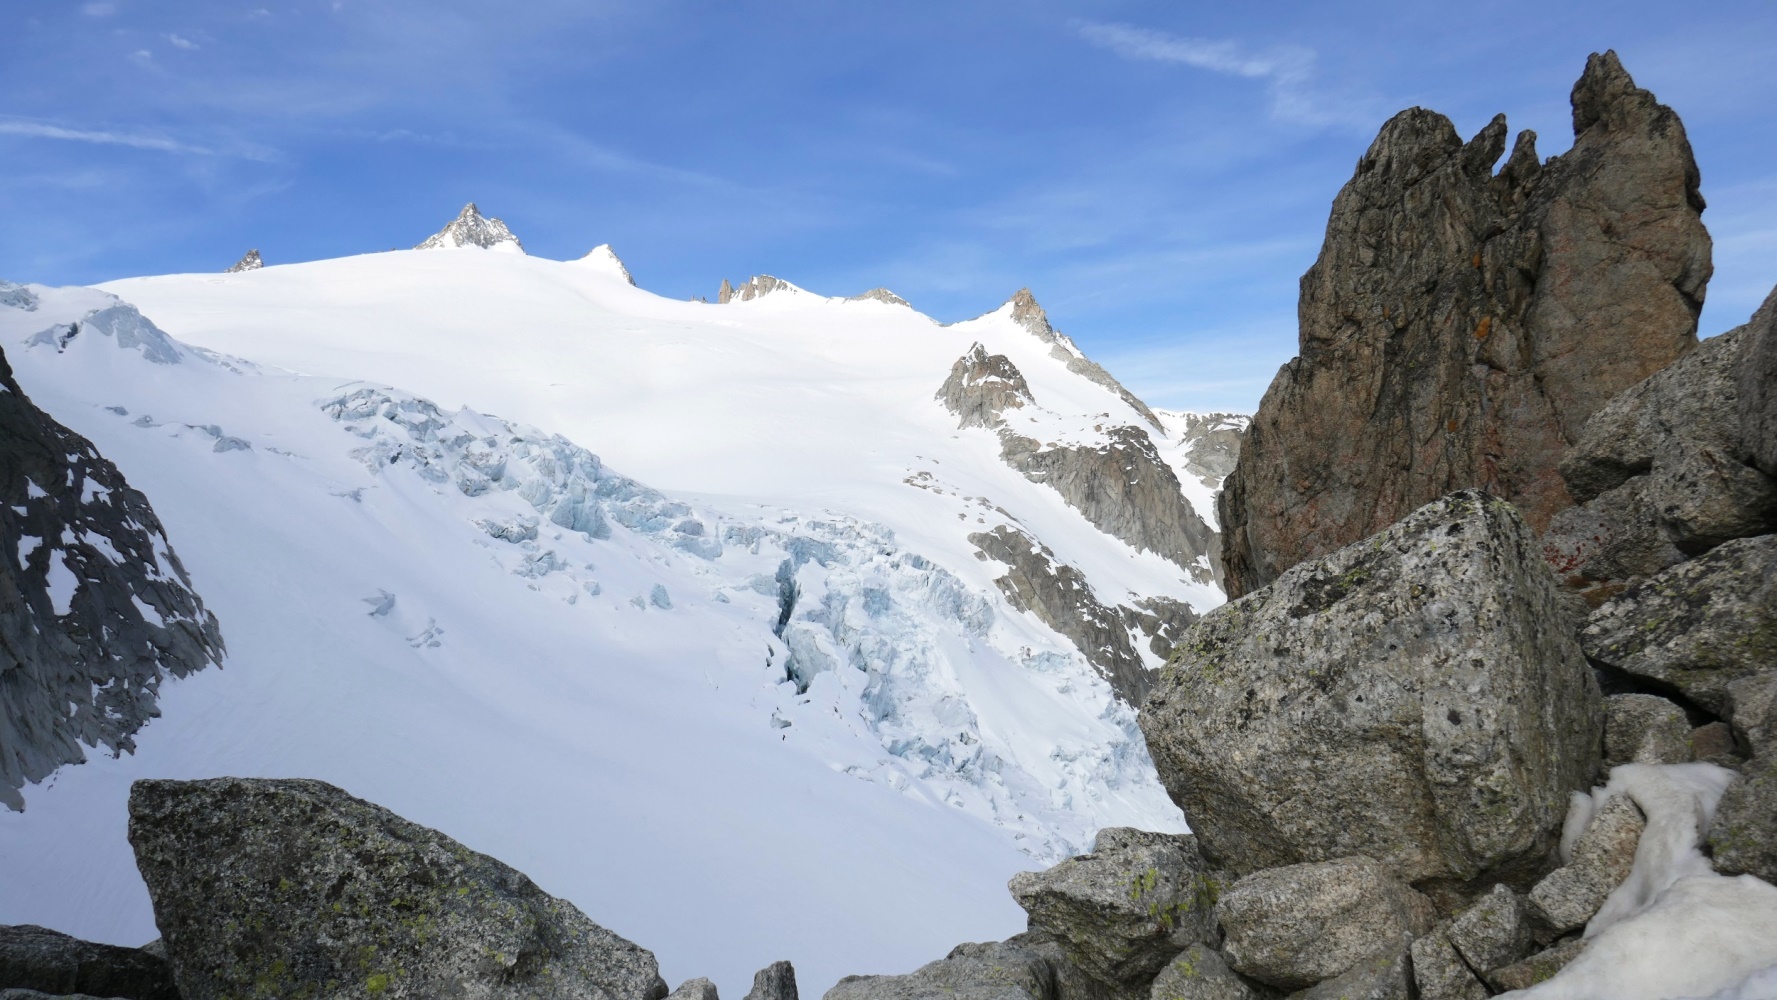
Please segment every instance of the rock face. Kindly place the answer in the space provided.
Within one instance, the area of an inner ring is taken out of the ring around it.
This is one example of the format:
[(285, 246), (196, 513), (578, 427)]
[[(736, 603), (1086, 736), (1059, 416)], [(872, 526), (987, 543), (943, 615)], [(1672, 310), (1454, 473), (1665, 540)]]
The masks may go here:
[(1414, 940), (1410, 949), (1411, 963), (1420, 1000), (1484, 1000), (1490, 993), (1454, 948), (1444, 930), (1440, 929)]
[(1244, 432), (1251, 422), (1247, 415), (1221, 412), (1203, 413), (1156, 410), (1171, 432), (1185, 443), (1184, 471), (1198, 478), (1205, 485), (1218, 489), (1236, 467)]
[(1741, 435), (1749, 459), (1767, 475), (1777, 476), (1777, 289), (1774, 289), (1746, 327), (1743, 335), (1737, 403)]
[(1596, 610), (1579, 639), (1587, 656), (1598, 662), (1677, 689), (1692, 701), (1720, 717), (1732, 714), (1731, 684), (1770, 669), (1777, 660), (1777, 534), (1731, 541), (1634, 586)]
[(0, 926), (0, 988), (17, 988), (52, 995), (79, 994), (131, 1000), (180, 1000), (167, 962), (142, 950), (85, 941), (38, 926)]
[(591, 922), (574, 907), (543, 892), (521, 873), (388, 811), (319, 781), (223, 778), (200, 781), (139, 780), (131, 789), (129, 833), (180, 992), (185, 1000), (342, 995), (361, 992), (388, 997), (587, 998), (591, 1000), (659, 1000), (667, 994), (650, 953)]
[(719, 304), (724, 304), (734, 301), (749, 301), (779, 290), (790, 289), (791, 285), (787, 282), (769, 275), (755, 275), (737, 287), (731, 285), (724, 278), (718, 297)]
[(1130, 392), (1107, 371), (1084, 355), (1071, 339), (1054, 328), (1028, 288), (1024, 288), (1015, 293), (1006, 304), (1011, 310), (1011, 318), (1043, 342), (1050, 346), (1050, 355), (1066, 364), (1068, 370), (1112, 391), (1139, 413), (1157, 430), (1163, 429), (1160, 421), (1143, 401)]
[[(159, 713), (155, 699), (165, 676), (182, 677), (222, 660), (223, 644), (214, 615), (206, 611), (149, 503), (87, 440), (62, 426), (29, 401), (0, 354), (0, 550), (0, 729), (0, 803), (22, 810), (22, 784), (39, 781), (64, 764), (85, 761), (83, 745), (119, 754), (134, 751), (133, 734)], [(115, 318), (108, 309), (83, 321), (103, 325)]]
[(718, 992), (714, 983), (709, 979), (700, 977), (688, 980), (680, 985), (668, 996), (667, 1000), (719, 1000)]
[(1627, 585), (1730, 540), (1777, 531), (1777, 481), (1745, 461), (1749, 448), (1741, 433), (1738, 402), (1742, 349), (1748, 327), (1707, 340), (1684, 358), (1614, 398), (1590, 420), (1580, 438), (1561, 460), (1560, 471), (1579, 506), (1555, 517), (1545, 538), (1545, 550), (1553, 566), (1572, 588), (1596, 592), (1593, 605)]
[(1320, 258), (1301, 280), (1299, 355), (1281, 370), (1265, 395), (1220, 502), (1227, 593), (1237, 597), (1273, 580), (1290, 566), (1370, 535), (1445, 492), (1478, 486), (1515, 503), (1538, 531), (1571, 502), (1554, 464), (1585, 423), (1615, 394), (1670, 364), (1695, 346), (1696, 321), (1711, 267), (1696, 165), (1679, 118), (1631, 81), (1613, 53), (1592, 56), (1572, 95), (1575, 140), (1571, 151), (1539, 163), (1532, 133), (1522, 132), (1498, 175), (1490, 169), (1505, 149), (1507, 129), (1502, 115), (1465, 144), (1445, 117), (1423, 109), (1406, 110), (1386, 124), (1335, 201)]
[(1552, 858), (1572, 792), (1587, 787), (1598, 773), (1603, 711), (1597, 682), (1557, 611), (1554, 584), (1530, 531), (1510, 503), (1469, 490), (1429, 504), (1374, 537), (1290, 570), (1269, 587), (1213, 611), (1182, 637), (1139, 717), (1162, 781), (1189, 821), (1208, 860), (1241, 872), (1362, 854), (1434, 895), (1471, 883), (1475, 889), (1533, 879)]
[(1149, 992), (1150, 1000), (1259, 1000), (1260, 994), (1239, 976), (1230, 970), (1218, 952), (1202, 944), (1194, 944), (1174, 958), (1156, 977)]
[(1511, 964), (1525, 957), (1532, 948), (1532, 931), (1524, 900), (1504, 885), (1497, 885), (1449, 923), (1446, 933), (1447, 938), (1469, 967), (1485, 972)]
[(1102, 440), (1088, 443), (1047, 443), (1017, 434), (1006, 424), (1006, 411), (1038, 407), (1025, 377), (1006, 355), (988, 355), (978, 342), (958, 361), (934, 397), (959, 419), (958, 428), (983, 427), (998, 431), (1002, 460), (1033, 482), (1049, 485), (1098, 529), (1139, 549), (1156, 552), (1205, 582), (1211, 578), (1210, 558), (1217, 537), (1185, 498), (1176, 475), (1160, 455), (1146, 429), (1131, 425), (1102, 427)]
[(482, 216), (475, 204), (471, 202), (464, 207), (458, 217), (440, 231), (414, 247), (420, 250), (465, 247), (523, 252), (522, 244), (500, 219)]
[(756, 973), (753, 986), (744, 1000), (798, 1000), (798, 991), (795, 974), (792, 964), (787, 961), (777, 961)]
[(1429, 930), (1432, 905), (1368, 858), (1355, 857), (1268, 869), (1241, 879), (1221, 895), (1216, 912), (1226, 936), (1223, 952), (1231, 969), (1285, 990), (1301, 989), (1340, 976), (1368, 962), (1391, 960), (1405, 953), (1414, 935)]
[(238, 261), (224, 273), (237, 273), (261, 269), (264, 265), (258, 249), (251, 249)]
[(1009, 943), (961, 944), (944, 959), (932, 962), (910, 974), (898, 976), (847, 976), (825, 994), (823, 1000), (1055, 1000), (1056, 991), (1053, 971), (1045, 960)]
[(1142, 988), (1178, 953), (1193, 943), (1216, 942), (1215, 909), (1219, 879), (1203, 862), (1193, 837), (1118, 831), (1107, 837), (1102, 834), (1093, 854), (1081, 855), (1042, 872), (1015, 874), (1009, 885), (1012, 895), (1029, 916), (1030, 929), (1053, 935), (1071, 962), (1101, 984), (1118, 991)]

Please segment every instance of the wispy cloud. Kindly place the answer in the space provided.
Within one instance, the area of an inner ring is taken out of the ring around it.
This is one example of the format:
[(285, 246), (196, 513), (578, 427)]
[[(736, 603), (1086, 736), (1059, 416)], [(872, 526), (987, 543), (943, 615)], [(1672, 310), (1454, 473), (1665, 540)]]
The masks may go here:
[(74, 129), (37, 122), (0, 120), (0, 134), (81, 142), (187, 154), (214, 155), (214, 150), (159, 136), (101, 130)]
[(176, 33), (168, 33), (166, 37), (169, 43), (178, 48), (186, 50), (194, 50), (200, 48), (197, 43)]
[(1231, 41), (1176, 36), (1151, 29), (1126, 24), (1077, 21), (1074, 26), (1084, 40), (1128, 59), (1174, 63), (1221, 74), (1265, 82), (1270, 92), (1272, 117), (1301, 124), (1318, 125), (1369, 123), (1373, 115), (1348, 101), (1335, 100), (1315, 87), (1316, 52), (1301, 46), (1279, 46), (1253, 52)]
[(97, 18), (108, 17), (116, 13), (117, 5), (111, 2), (90, 2), (82, 5), (81, 10), (87, 16)]

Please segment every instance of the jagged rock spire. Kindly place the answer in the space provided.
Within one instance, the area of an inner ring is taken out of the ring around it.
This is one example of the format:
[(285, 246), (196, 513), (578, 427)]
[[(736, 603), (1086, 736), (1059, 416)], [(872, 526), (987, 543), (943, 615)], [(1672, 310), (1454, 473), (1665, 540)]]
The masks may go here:
[(725, 278), (719, 293), (719, 303), (725, 303), (732, 301), (747, 301), (758, 298), (777, 290), (793, 288), (789, 283), (769, 275), (755, 275), (737, 287), (731, 286)]
[(234, 273), (250, 271), (260, 269), (264, 266), (259, 251), (255, 248), (248, 251), (239, 261), (229, 268), (225, 273)]
[(523, 252), (522, 244), (500, 219), (483, 216), (472, 201), (466, 205), (455, 219), (439, 232), (416, 246), (420, 250), (471, 246), (486, 249), (496, 249)]

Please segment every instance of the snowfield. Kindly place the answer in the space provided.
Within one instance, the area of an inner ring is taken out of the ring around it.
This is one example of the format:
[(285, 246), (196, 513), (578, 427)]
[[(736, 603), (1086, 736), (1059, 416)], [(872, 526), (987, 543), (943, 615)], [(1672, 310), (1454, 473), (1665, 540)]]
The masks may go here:
[[(1154, 776), (1132, 714), (1067, 639), (1007, 603), (967, 535), (1005, 523), (1025, 530), (1083, 573), (1106, 604), (1162, 595), (1206, 609), (1222, 599), (1185, 568), (1101, 533), (1056, 494), (1003, 465), (991, 431), (964, 429), (932, 398), (954, 361), (977, 342), (1014, 360), (1042, 411), (1013, 416), (1033, 438), (1091, 443), (1108, 425), (1151, 424), (1116, 393), (1072, 371), (1005, 309), (948, 328), (891, 301), (830, 299), (789, 286), (727, 305), (667, 300), (635, 287), (608, 249), (573, 263), (456, 248), (379, 254), (228, 274), (131, 279), (98, 290), (37, 288), (37, 309), (0, 303), (0, 344), (35, 402), (96, 444), (152, 502), (229, 644), (226, 665), (168, 685), (134, 757), (92, 760), (25, 789), (25, 813), (0, 812), (0, 923), (37, 923), (98, 940), (140, 945), (156, 933), (125, 836), (126, 786), (137, 777), (301, 776), (325, 779), (501, 859), (658, 955), (669, 982), (704, 974), (739, 996), (757, 967), (789, 957), (812, 996), (846, 973), (905, 972), (965, 940), (998, 939), (1023, 929), (1005, 879), (1084, 849), (1102, 825), (1185, 828)], [(1192, 478), (1187, 491), (1206, 518), (1209, 491)]]

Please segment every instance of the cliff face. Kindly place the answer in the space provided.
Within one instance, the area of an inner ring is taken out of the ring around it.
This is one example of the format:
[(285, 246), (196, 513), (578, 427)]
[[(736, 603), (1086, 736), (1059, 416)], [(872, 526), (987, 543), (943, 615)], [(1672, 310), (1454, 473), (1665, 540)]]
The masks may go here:
[(59, 766), (85, 760), (82, 744), (120, 753), (133, 750), (132, 734), (158, 713), (155, 699), (163, 677), (187, 675), (221, 659), (223, 645), (214, 616), (203, 608), (148, 502), (86, 439), (61, 426), (28, 400), (0, 354), (0, 730), (0, 803), (23, 810), (22, 785), (42, 779)]
[(1572, 93), (1575, 146), (1544, 164), (1535, 153), (1535, 133), (1520, 133), (1502, 170), (1491, 169), (1505, 150), (1507, 128), (1502, 115), (1464, 144), (1447, 117), (1415, 107), (1387, 122), (1334, 203), (1321, 255), (1300, 282), (1299, 355), (1280, 371), (1265, 396), (1220, 501), (1227, 593), (1234, 598), (1268, 583), (1291, 566), (1372, 534), (1428, 501), (1458, 488), (1479, 487), (1513, 502), (1536, 531), (1572, 502), (1555, 467), (1560, 455), (1604, 402), (1690, 351), (1711, 265), (1697, 170), (1681, 121), (1649, 92), (1636, 87), (1613, 53), (1592, 56)]

